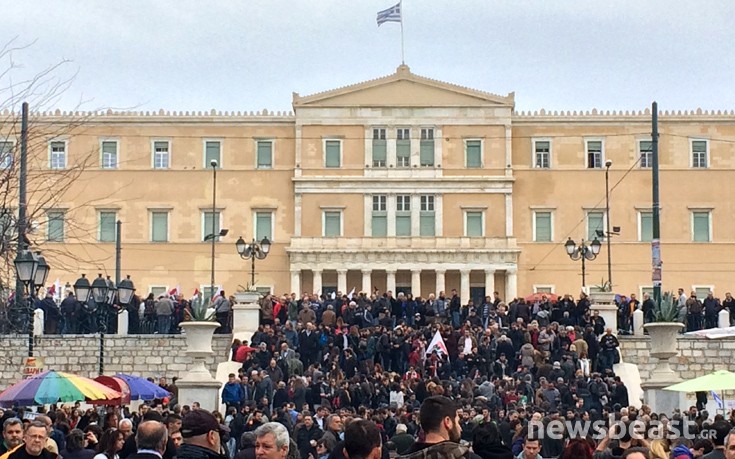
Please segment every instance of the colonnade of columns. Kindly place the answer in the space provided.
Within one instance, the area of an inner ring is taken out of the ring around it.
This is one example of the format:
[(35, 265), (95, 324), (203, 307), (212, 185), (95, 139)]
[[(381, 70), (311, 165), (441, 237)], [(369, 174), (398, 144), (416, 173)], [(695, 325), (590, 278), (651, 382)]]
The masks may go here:
[[(500, 293), (504, 300), (508, 301), (517, 296), (517, 268), (513, 267), (499, 269), (469, 268), (457, 269), (452, 269), (448, 271), (459, 272), (459, 285), (449, 286), (457, 289), (464, 305), (471, 297), (471, 287), (483, 286), (471, 283), (471, 274), (475, 271), (484, 271), (484, 289), (486, 295), (491, 295), (496, 289), (496, 272), (504, 275), (505, 291)], [(410, 289), (414, 296), (426, 296), (430, 293), (438, 294), (441, 290), (449, 294), (446, 283), (447, 269), (441, 268), (429, 269), (411, 268), (400, 271), (410, 271)], [(291, 291), (299, 293), (307, 286), (302, 286), (302, 272), (311, 271), (312, 282), (311, 291), (315, 293), (322, 293), (323, 286), (324, 271), (336, 272), (336, 290), (347, 294), (353, 286), (348, 286), (348, 271), (358, 271), (358, 270), (320, 268), (306, 270), (291, 269)], [(392, 291), (395, 295), (401, 288), (397, 288), (396, 279), (398, 270), (393, 268), (367, 269), (359, 269), (361, 276), (361, 287), (357, 289), (370, 293), (374, 284), (372, 277), (374, 272), (385, 272), (385, 284), (381, 290)], [(435, 283), (433, 290), (429, 285), (422, 285), (422, 272), (434, 273)]]

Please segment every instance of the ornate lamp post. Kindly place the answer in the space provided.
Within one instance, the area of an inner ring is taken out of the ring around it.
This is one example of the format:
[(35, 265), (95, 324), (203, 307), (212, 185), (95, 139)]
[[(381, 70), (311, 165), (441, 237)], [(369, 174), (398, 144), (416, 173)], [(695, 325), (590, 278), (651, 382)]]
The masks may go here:
[(255, 262), (256, 258), (260, 260), (265, 259), (268, 255), (271, 247), (271, 243), (266, 236), (259, 242), (257, 242), (254, 237), (250, 243), (246, 243), (242, 237), (240, 237), (236, 242), (236, 249), (241, 258), (251, 260), (251, 286), (255, 286)]
[[(18, 252), (14, 261), (17, 279), (21, 282), (24, 287), (24, 292), (15, 292), (16, 297), (14, 302), (25, 312), (28, 337), (28, 357), (33, 357), (33, 297), (35, 290), (36, 270), (37, 272), (40, 263), (38, 257), (29, 250), (25, 249)], [(47, 276), (48, 266), (44, 261)], [(39, 276), (39, 280), (42, 277), (45, 281), (45, 276)]]
[(601, 245), (600, 241), (596, 238), (588, 245), (583, 238), (578, 246), (570, 237), (565, 244), (565, 248), (568, 255), (571, 259), (576, 261), (581, 259), (582, 263), (582, 287), (586, 287), (586, 266), (585, 264), (586, 260), (594, 260), (600, 252)]

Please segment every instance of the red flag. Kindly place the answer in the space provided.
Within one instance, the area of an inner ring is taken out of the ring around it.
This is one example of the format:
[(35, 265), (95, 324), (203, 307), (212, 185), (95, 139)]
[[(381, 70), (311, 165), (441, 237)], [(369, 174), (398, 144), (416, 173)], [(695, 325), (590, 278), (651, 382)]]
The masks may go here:
[(56, 287), (53, 283), (47, 290), (47, 294), (52, 296), (55, 295), (56, 289)]
[(174, 288), (172, 289), (168, 292), (169, 296), (173, 296), (177, 294), (178, 293), (177, 288)]

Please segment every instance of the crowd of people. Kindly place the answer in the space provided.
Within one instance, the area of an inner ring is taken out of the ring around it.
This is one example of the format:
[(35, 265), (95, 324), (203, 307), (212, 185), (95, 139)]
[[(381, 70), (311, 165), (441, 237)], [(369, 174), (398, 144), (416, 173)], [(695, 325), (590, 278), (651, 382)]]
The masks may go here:
[[(361, 457), (396, 455), (410, 457), (481, 457), (485, 458), (590, 457), (697, 457), (710, 450), (723, 453), (732, 419), (711, 418), (703, 409), (706, 398), (686, 412), (654, 413), (649, 407), (633, 408), (626, 386), (612, 369), (619, 359), (619, 343), (612, 329), (619, 324), (606, 324), (583, 292), (576, 301), (570, 294), (553, 301), (541, 294), (533, 302), (520, 298), (505, 304), (496, 291), (479, 305), (463, 304), (455, 290), (424, 298), (376, 291), (349, 296), (268, 295), (261, 300), (261, 324), (249, 341), (233, 341), (232, 359), (242, 364), (221, 391), (222, 413), (177, 405), (175, 384), (166, 386), (174, 398), (142, 405), (137, 413), (109, 408), (106, 414), (60, 406), (29, 420), (20, 412), (3, 414), (5, 450), (20, 442), (14, 418), (24, 419), (26, 432), (42, 421), (63, 458), (95, 459), (64, 450), (66, 444), (107, 455), (96, 459), (124, 459), (135, 453), (134, 432), (146, 431), (146, 420), (164, 423), (168, 437), (162, 459), (185, 459), (273, 457), (256, 451), (264, 430), (273, 440), (267, 450), (305, 459), (348, 457), (350, 425), (360, 432), (361, 441), (378, 431), (377, 449), (354, 453)], [(575, 423), (602, 422), (608, 435), (576, 437), (569, 430), (560, 438), (545, 437), (531, 427), (559, 420)], [(692, 422), (678, 439), (653, 435), (612, 437), (614, 420), (627, 426), (635, 422), (680, 427), (685, 420)], [(186, 445), (187, 418), (202, 423), (207, 414), (215, 419), (218, 426), (196, 436), (214, 448), (207, 454), (182, 453), (176, 445)], [(229, 302), (221, 299), (216, 312), (224, 333), (228, 328)], [(170, 331), (175, 321), (154, 321)], [(32, 443), (34, 436), (22, 435), (23, 441)], [(180, 301), (182, 315), (186, 313), (186, 301)], [(149, 441), (142, 450), (156, 450)], [(6, 459), (26, 459), (21, 455)]]

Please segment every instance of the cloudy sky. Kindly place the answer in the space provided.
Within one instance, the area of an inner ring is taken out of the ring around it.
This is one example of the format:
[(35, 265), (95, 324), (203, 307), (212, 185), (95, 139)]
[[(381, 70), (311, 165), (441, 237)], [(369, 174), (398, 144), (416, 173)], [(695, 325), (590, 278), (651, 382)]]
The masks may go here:
[[(188, 110), (291, 110), (292, 91), (305, 95), (393, 73), (401, 61), (400, 26), (395, 22), (376, 27), (376, 13), (398, 0), (128, 0), (113, 2), (99, 0), (4, 1), (1, 39), (31, 46), (13, 53), (14, 69), (3, 77), (17, 83), (65, 59), (70, 61), (52, 74), (63, 80), (75, 74), (72, 84), (52, 105), (69, 110), (82, 102), (85, 109), (109, 108)], [(503, 95), (515, 90), (517, 110), (642, 109), (656, 99), (662, 109), (735, 109), (735, 28), (735, 3), (731, 0), (706, 0), (702, 2), (663, 0), (403, 0), (406, 62), (417, 74)]]

